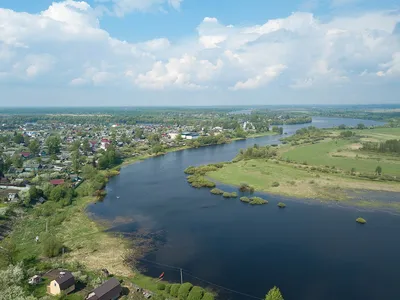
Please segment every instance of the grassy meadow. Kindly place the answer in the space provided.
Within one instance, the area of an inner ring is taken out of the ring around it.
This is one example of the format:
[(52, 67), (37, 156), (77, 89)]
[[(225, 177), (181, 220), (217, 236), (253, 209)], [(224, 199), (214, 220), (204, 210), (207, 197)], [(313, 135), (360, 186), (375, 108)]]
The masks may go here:
[[(258, 191), (303, 198), (312, 198), (336, 200), (343, 200), (347, 199), (346, 190), (359, 189), (400, 192), (400, 184), (396, 183), (376, 182), (360, 179), (342, 174), (337, 174), (324, 173), (310, 170), (311, 166), (306, 166), (290, 164), (281, 161), (265, 160), (253, 160), (241, 161), (226, 165), (221, 169), (214, 172), (207, 173), (207, 176), (222, 183), (238, 186), (243, 183), (248, 183)], [(272, 186), (275, 181), (280, 185), (276, 187)]]
[(374, 173), (377, 166), (381, 166), (384, 174), (396, 176), (400, 176), (400, 157), (394, 155), (378, 153), (370, 153), (359, 150), (363, 141), (370, 141), (377, 142), (392, 139), (400, 139), (400, 128), (377, 128), (379, 129), (361, 130), (356, 130), (356, 135), (362, 137), (358, 140), (349, 139), (327, 140), (314, 144), (292, 147), (282, 147), (282, 158), (294, 161), (300, 163), (306, 163), (310, 165), (321, 166), (327, 166), (339, 168), (346, 171), (350, 171), (354, 168), (357, 172), (370, 173)]

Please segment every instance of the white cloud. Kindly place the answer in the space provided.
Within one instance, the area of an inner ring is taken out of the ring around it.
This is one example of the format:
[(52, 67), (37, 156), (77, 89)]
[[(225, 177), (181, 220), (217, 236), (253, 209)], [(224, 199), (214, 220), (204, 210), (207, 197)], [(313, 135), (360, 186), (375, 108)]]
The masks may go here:
[(163, 10), (167, 7), (170, 7), (176, 10), (179, 10), (183, 0), (103, 0), (101, 1), (97, 1), (106, 4), (111, 4), (111, 8), (113, 13), (120, 17), (122, 17), (127, 14), (135, 11), (139, 11), (143, 12), (152, 10), (156, 9), (159, 10)]
[[(0, 81), (42, 82), (50, 86), (55, 83), (71, 87), (84, 85), (138, 87), (144, 89), (217, 89), (221, 90), (260, 89), (278, 85), (282, 88), (294, 88), (311, 89), (322, 87), (329, 89), (350, 84), (355, 81), (359, 83), (370, 82), (372, 75), (381, 82), (400, 78), (400, 38), (393, 31), (400, 18), (400, 12), (379, 11), (344, 17), (338, 16), (328, 21), (322, 21), (310, 13), (294, 13), (285, 18), (267, 20), (264, 24), (249, 26), (221, 24), (216, 18), (205, 17), (197, 28), (197, 35), (173, 42), (165, 38), (158, 38), (138, 43), (132, 43), (114, 38), (102, 28), (97, 11), (85, 2), (68, 0), (54, 3), (46, 10), (38, 14), (28, 14), (0, 8)], [(167, 5), (177, 9), (182, 1), (164, 0), (142, 1), (124, 1), (116, 1), (124, 13), (133, 9), (145, 10)]]
[(267, 68), (265, 71), (258, 75), (252, 78), (250, 78), (243, 82), (237, 82), (233, 88), (234, 90), (245, 89), (254, 89), (267, 84), (275, 78), (279, 76), (283, 71), (287, 67), (284, 65), (275, 65)]

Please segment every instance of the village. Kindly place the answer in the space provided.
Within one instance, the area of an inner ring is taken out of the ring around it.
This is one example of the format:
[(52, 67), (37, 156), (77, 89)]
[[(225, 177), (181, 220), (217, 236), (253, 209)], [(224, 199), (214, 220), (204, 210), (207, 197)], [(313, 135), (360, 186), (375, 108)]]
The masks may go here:
[[(245, 123), (238, 130), (224, 129), (218, 126), (204, 130), (191, 126), (151, 125), (130, 125), (110, 124), (101, 126), (93, 124), (39, 123), (17, 125), (3, 124), (0, 128), (0, 240), (5, 239), (0, 249), (10, 263), (14, 263), (14, 257), (26, 250), (36, 254), (43, 262), (62, 259), (55, 269), (51, 265), (28, 272), (24, 266), (24, 276), (30, 276), (27, 281), (35, 295), (45, 295), (59, 299), (84, 299), (95, 300), (118, 299), (122, 296), (128, 299), (175, 299), (181, 287), (188, 294), (193, 289), (193, 295), (200, 295), (199, 299), (213, 299), (212, 294), (191, 285), (173, 285), (157, 282), (163, 279), (150, 280), (149, 288), (137, 285), (130, 280), (124, 280), (121, 276), (113, 277), (107, 269), (91, 270), (64, 262), (64, 249), (68, 249), (54, 235), (47, 233), (56, 230), (62, 225), (66, 215), (73, 214), (73, 207), (85, 196), (93, 197), (94, 201), (105, 196), (104, 187), (108, 177), (118, 174), (118, 168), (123, 161), (129, 162), (175, 150), (227, 142), (232, 138), (242, 137), (246, 129), (252, 130), (251, 123)], [(16, 224), (33, 221), (36, 214), (41, 218), (34, 226), (44, 226), (35, 230), (44, 232), (28, 234), (26, 230), (22, 229), (24, 238), (33, 246), (25, 245), (23, 251), (13, 246), (7, 249), (9, 241), (8, 237), (13, 231)], [(91, 275), (101, 279), (94, 283), (87, 280)], [(18, 265), (11, 266), (8, 268), (18, 268)]]

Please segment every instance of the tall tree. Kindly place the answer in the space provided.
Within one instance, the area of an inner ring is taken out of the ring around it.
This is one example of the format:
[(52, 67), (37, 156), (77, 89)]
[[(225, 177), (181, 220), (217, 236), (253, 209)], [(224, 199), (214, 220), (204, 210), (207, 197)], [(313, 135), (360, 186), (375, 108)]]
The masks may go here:
[(48, 137), (46, 141), (46, 145), (48, 148), (49, 154), (56, 154), (60, 152), (60, 150), (61, 140), (59, 136), (54, 135), (49, 137)]
[(37, 156), (38, 155), (40, 150), (40, 146), (39, 142), (35, 139), (30, 142), (28, 147), (30, 151), (33, 156)]

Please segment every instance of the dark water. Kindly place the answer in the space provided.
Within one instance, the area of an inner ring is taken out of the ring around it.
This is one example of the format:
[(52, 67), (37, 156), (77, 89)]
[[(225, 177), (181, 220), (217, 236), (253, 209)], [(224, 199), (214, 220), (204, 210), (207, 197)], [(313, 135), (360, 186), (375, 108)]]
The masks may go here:
[[(210, 194), (208, 189), (195, 190), (186, 183), (184, 169), (188, 166), (231, 160), (239, 150), (257, 143), (261, 145), (278, 143), (279, 136), (266, 137), (235, 142), (231, 144), (181, 151), (150, 159), (122, 169), (121, 175), (110, 180), (108, 187), (108, 195), (104, 201), (88, 208), (97, 217), (113, 220), (117, 218), (129, 218), (133, 221), (120, 226), (116, 229), (126, 233), (141, 227), (155, 232), (162, 229), (164, 244), (145, 258), (154, 262), (184, 268), (184, 280), (208, 286), (197, 277), (231, 289), (263, 298), (266, 292), (275, 285), (280, 287), (286, 300), (338, 299), (343, 300), (400, 299), (400, 263), (398, 258), (400, 253), (400, 217), (380, 212), (360, 212), (354, 209), (330, 207), (316, 203), (310, 204), (277, 196), (267, 196), (270, 204), (262, 207), (254, 207), (241, 203), (238, 199), (228, 200)], [(146, 266), (148, 275), (157, 276), (164, 271), (166, 280), (179, 281), (179, 272), (150, 262)], [(338, 126), (343, 123), (350, 126), (358, 124), (360, 120), (315, 118), (313, 126), (324, 127)], [(252, 299), (239, 294), (219, 290), (221, 299)], [(357, 224), (354, 220), (361, 215), (369, 221), (365, 226)], [(303, 125), (285, 126), (285, 132), (292, 133)], [(280, 211), (275, 204), (283, 199), (289, 206)], [(377, 124), (370, 121), (362, 121), (367, 125)], [(228, 190), (234, 188), (222, 187)]]

